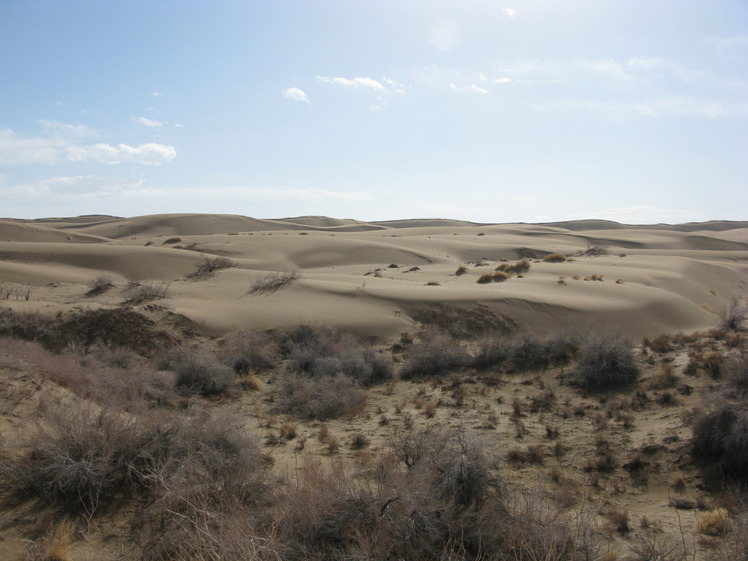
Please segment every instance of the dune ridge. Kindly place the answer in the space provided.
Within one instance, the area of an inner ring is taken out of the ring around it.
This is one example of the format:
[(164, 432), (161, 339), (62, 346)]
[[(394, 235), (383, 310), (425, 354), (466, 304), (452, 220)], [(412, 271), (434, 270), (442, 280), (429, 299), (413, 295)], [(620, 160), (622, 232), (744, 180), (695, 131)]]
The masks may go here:
[[(584, 220), (535, 224), (478, 224), (459, 220), (423, 219), (368, 222), (319, 216), (260, 219), (228, 214), (168, 214), (125, 218), (99, 215), (33, 220), (0, 220), (0, 284), (33, 286), (32, 297), (0, 300), (0, 306), (56, 313), (79, 307), (118, 306), (124, 302), (122, 292), (127, 283), (168, 282), (168, 297), (157, 302), (160, 309), (191, 317), (207, 335), (222, 335), (239, 328), (272, 328), (304, 322), (323, 321), (348, 328), (368, 337), (388, 338), (413, 328), (414, 316), (431, 306), (445, 304), (471, 309), (480, 304), (514, 319), (521, 329), (540, 331), (555, 329), (579, 330), (601, 325), (614, 327), (634, 337), (708, 329), (731, 300), (745, 297), (748, 284), (748, 222), (713, 221), (699, 224), (633, 226), (600, 220)], [(499, 283), (479, 284), (477, 279), (503, 262), (529, 258), (530, 270)], [(295, 271), (299, 277), (277, 293), (266, 295), (249, 294), (249, 286), (269, 275)], [(198, 282), (188, 277), (202, 261), (219, 256), (228, 257), (234, 265)], [(99, 275), (110, 276), (116, 287), (94, 297), (86, 296), (91, 281)], [(544, 262), (544, 255), (562, 252), (568, 259), (561, 263)]]

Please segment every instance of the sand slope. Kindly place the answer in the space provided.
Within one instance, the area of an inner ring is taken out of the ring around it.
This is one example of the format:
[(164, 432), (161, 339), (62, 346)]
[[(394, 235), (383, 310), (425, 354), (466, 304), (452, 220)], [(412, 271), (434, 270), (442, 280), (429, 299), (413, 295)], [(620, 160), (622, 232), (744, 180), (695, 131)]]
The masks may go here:
[[(632, 226), (596, 220), (541, 224), (479, 224), (450, 220), (407, 220), (373, 223), (314, 216), (267, 220), (231, 215), (172, 214), (123, 218), (100, 216), (23, 221), (0, 220), (0, 287), (32, 286), (30, 298), (19, 298), (20, 291), (5, 290), (0, 305), (55, 313), (79, 306), (114, 306), (124, 302), (123, 289), (128, 282), (169, 282), (168, 295), (159, 305), (194, 319), (206, 334), (220, 335), (242, 327), (268, 328), (320, 320), (354, 329), (362, 335), (385, 338), (413, 329), (413, 316), (436, 303), (472, 308), (483, 303), (497, 313), (512, 317), (522, 329), (545, 330), (559, 329), (582, 330), (611, 326), (637, 337), (710, 328), (732, 299), (745, 297), (748, 284), (748, 223), (712, 222), (703, 224)], [(482, 273), (492, 272), (498, 264), (526, 257), (531, 261), (530, 271), (501, 283), (477, 284)], [(250, 286), (271, 274), (293, 271), (299, 276), (274, 294), (249, 294)], [(186, 278), (204, 258), (226, 256), (235, 265), (199, 282)], [(116, 286), (103, 294), (87, 298), (88, 283), (98, 275), (108, 275)], [(552, 252), (570, 256), (565, 263), (550, 263), (541, 259)], [(589, 248), (606, 246), (606, 255), (592, 256)], [(465, 275), (454, 275), (460, 265), (466, 268)], [(603, 280), (584, 280), (592, 275), (601, 276)]]

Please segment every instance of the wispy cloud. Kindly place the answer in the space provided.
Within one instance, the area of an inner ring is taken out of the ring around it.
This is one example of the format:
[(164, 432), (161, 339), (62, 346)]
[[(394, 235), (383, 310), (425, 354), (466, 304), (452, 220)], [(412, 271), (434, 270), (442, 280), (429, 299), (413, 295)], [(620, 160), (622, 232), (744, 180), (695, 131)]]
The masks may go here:
[(317, 78), (321, 81), (327, 83), (339, 85), (349, 88), (368, 88), (376, 90), (385, 90), (384, 86), (378, 81), (369, 77), (356, 77), (351, 79), (342, 77), (332, 77), (318, 76)]
[(131, 146), (124, 144), (119, 144), (115, 146), (103, 143), (99, 143), (92, 146), (70, 146), (65, 149), (65, 153), (70, 161), (94, 161), (110, 165), (128, 162), (150, 165), (159, 165), (172, 160), (176, 157), (176, 149), (172, 146), (154, 143), (149, 143), (136, 146)]
[(708, 41), (722, 49), (733, 49), (748, 46), (748, 34), (742, 34), (728, 37), (713, 37)]
[(62, 161), (75, 162), (91, 161), (108, 164), (117, 164), (127, 162), (149, 165), (159, 165), (172, 160), (176, 157), (176, 147), (155, 143), (150, 143), (133, 146), (125, 144), (112, 145), (105, 143), (90, 145), (79, 144), (80, 137), (95, 134), (94, 130), (82, 126), (42, 121), (45, 131), (52, 134), (42, 137), (23, 138), (10, 129), (0, 130), (0, 165), (47, 164), (51, 165)]
[(40, 119), (38, 121), (42, 126), (45, 133), (50, 136), (60, 137), (73, 139), (88, 138), (94, 138), (98, 136), (97, 130), (87, 126), (78, 124), (77, 125), (55, 121), (51, 121)]
[(732, 117), (748, 117), (748, 103), (740, 104), (730, 104), (718, 101), (706, 101), (693, 98), (673, 97), (671, 98), (655, 99), (629, 102), (607, 101), (602, 102), (574, 99), (559, 100), (543, 104), (533, 104), (532, 107), (537, 110), (586, 111), (593, 112), (610, 119), (617, 120), (632, 116), (655, 117), (680, 116), (693, 116), (707, 118)]
[(665, 209), (652, 206), (642, 205), (636, 206), (604, 209), (592, 211), (585, 214), (570, 214), (565, 217), (566, 220), (570, 220), (589, 219), (593, 218), (598, 219), (610, 220), (622, 223), (632, 224), (679, 223), (703, 220), (703, 217), (697, 213), (692, 211), (679, 209)]
[(577, 63), (582, 69), (591, 71), (595, 73), (607, 75), (617, 80), (626, 80), (630, 77), (625, 73), (621, 64), (613, 60), (594, 60), (592, 61), (580, 61)]
[(122, 179), (111, 179), (103, 178), (92, 175), (83, 175), (79, 176), (59, 176), (41, 180), (32, 184), (24, 184), (6, 188), (2, 191), (11, 199), (24, 199), (30, 196), (43, 197), (48, 200), (57, 200), (69, 198), (81, 199), (106, 198), (140, 195), (155, 191), (145, 188), (145, 180), (141, 179), (130, 180)]
[(462, 93), (473, 93), (488, 94), (489, 91), (475, 84), (467, 86), (462, 87), (458, 86), (453, 83), (450, 83), (450, 88), (454, 91)]
[(302, 90), (296, 87), (292, 87), (286, 89), (282, 91), (282, 98), (286, 99), (304, 102), (308, 104), (310, 103), (306, 93)]
[(448, 19), (441, 19), (432, 24), (429, 30), (429, 42), (435, 48), (442, 51), (451, 51), (460, 43), (462, 34), (461, 28), (455, 21)]
[(161, 121), (153, 120), (149, 119), (145, 117), (139, 117), (135, 119), (137, 123), (148, 127), (155, 128), (161, 127), (165, 125), (165, 123)]
[(516, 10), (513, 9), (508, 7), (503, 7), (501, 12), (511, 18), (514, 18), (516, 14)]

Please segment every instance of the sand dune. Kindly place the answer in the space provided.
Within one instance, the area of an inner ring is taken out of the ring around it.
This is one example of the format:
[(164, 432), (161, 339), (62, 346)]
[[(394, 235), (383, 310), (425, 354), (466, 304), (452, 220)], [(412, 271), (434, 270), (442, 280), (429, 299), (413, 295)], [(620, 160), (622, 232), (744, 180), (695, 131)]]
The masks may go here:
[[(709, 329), (732, 299), (745, 297), (748, 280), (748, 230), (745, 223), (716, 222), (681, 225), (632, 226), (596, 220), (540, 224), (479, 224), (450, 220), (407, 220), (371, 223), (314, 216), (267, 220), (231, 215), (172, 214), (123, 218), (100, 216), (22, 221), (0, 220), (0, 286), (33, 286), (30, 298), (19, 298), (20, 290), (6, 290), (0, 305), (56, 313), (82, 306), (114, 306), (124, 303), (123, 287), (130, 281), (168, 283), (167, 298), (158, 301), (159, 309), (183, 314), (194, 320), (206, 334), (221, 335), (243, 327), (268, 328), (317, 321), (343, 326), (368, 337), (389, 338), (414, 328), (413, 318), (422, 310), (442, 303), (471, 309), (480, 304), (514, 320), (520, 328), (540, 331), (615, 328), (636, 337), (671, 332)], [(500, 283), (478, 284), (477, 279), (503, 262), (529, 257), (531, 270)], [(250, 294), (250, 287), (272, 274), (295, 271), (299, 277), (273, 294)], [(198, 282), (187, 277), (206, 257), (228, 256), (234, 265)], [(88, 284), (98, 275), (108, 275), (116, 287), (93, 297), (86, 296)], [(543, 262), (544, 255), (561, 252), (570, 258), (564, 263)], [(590, 248), (607, 247), (607, 253), (596, 257)], [(458, 266), (465, 266), (465, 274), (455, 275)]]

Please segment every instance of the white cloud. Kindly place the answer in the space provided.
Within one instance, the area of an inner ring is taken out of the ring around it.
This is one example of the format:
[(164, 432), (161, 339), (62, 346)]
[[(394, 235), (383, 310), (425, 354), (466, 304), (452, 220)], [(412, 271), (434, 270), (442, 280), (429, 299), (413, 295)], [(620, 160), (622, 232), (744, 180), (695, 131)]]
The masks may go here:
[(494, 79), (494, 82), (497, 83), (503, 84), (512, 82), (512, 79), (507, 77), (504, 77), (500, 78)]
[(310, 103), (306, 93), (302, 90), (296, 87), (292, 87), (286, 89), (282, 91), (282, 98), (287, 99), (304, 102), (308, 104)]
[(440, 19), (431, 26), (429, 30), (429, 42), (435, 48), (442, 51), (450, 51), (458, 45), (461, 39), (462, 32), (460, 26), (454, 21), (446, 19)]
[(357, 77), (350, 79), (342, 77), (331, 77), (318, 76), (317, 78), (321, 81), (329, 83), (351, 88), (370, 88), (376, 90), (385, 90), (384, 86), (378, 81), (368, 77)]
[(176, 157), (176, 149), (172, 146), (154, 143), (143, 144), (135, 147), (124, 144), (114, 146), (102, 143), (91, 146), (70, 146), (65, 149), (65, 153), (70, 161), (87, 161), (91, 160), (107, 164), (117, 164), (125, 162), (130, 162), (151, 165), (159, 165), (172, 160)]
[(164, 126), (165, 123), (160, 121), (152, 120), (145, 117), (139, 117), (134, 120), (140, 124), (149, 127), (156, 128)]
[(154, 91), (153, 93), (152, 91), (152, 96), (155, 97), (160, 97), (164, 95), (162, 92)]
[(739, 48), (748, 45), (748, 35), (744, 34), (728, 37), (714, 37), (710, 39), (710, 42), (714, 44), (721, 49), (730, 49)]
[(450, 83), (450, 88), (454, 91), (464, 93), (475, 93), (488, 94), (489, 91), (475, 84), (469, 86), (463, 87), (457, 87), (454, 83)]
[(650, 71), (662, 66), (663, 66), (664, 62), (661, 58), (647, 58), (633, 57), (628, 60), (626, 64), (629, 67), (636, 70), (643, 70)]
[(504, 7), (503, 9), (502, 7), (502, 13), (503, 13), (509, 17), (514, 18), (516, 14), (516, 10), (513, 9), (508, 7)]
[(61, 148), (65, 146), (65, 142), (61, 139), (45, 138), (22, 138), (18, 136), (10, 129), (2, 129), (0, 133), (0, 165), (28, 164), (37, 163), (51, 164), (58, 161)]
[(309, 202), (330, 201), (369, 202), (374, 200), (373, 194), (363, 191), (335, 191), (322, 189), (306, 188), (258, 187), (212, 186), (207, 187), (183, 188), (178, 189), (181, 197), (187, 198), (194, 197), (199, 198), (204, 197), (206, 192), (210, 192), (212, 199), (220, 199), (262, 202), (271, 201), (302, 201)]

